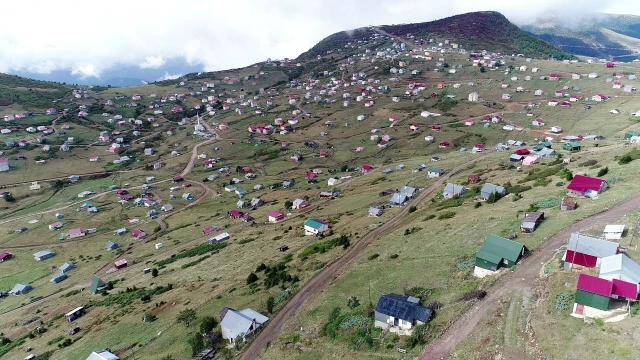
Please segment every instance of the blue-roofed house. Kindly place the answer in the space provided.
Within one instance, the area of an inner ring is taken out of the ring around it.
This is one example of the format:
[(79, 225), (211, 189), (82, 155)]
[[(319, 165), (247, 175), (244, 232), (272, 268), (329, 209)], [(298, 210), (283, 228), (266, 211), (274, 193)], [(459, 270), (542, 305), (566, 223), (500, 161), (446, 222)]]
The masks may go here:
[(68, 275), (64, 273), (60, 273), (53, 275), (50, 281), (50, 282), (54, 283), (58, 283), (66, 279), (67, 279)]
[(483, 200), (488, 200), (491, 195), (494, 194), (497, 196), (501, 197), (507, 194), (507, 192), (505, 188), (501, 186), (488, 183), (485, 183), (481, 189), (480, 194), (480, 199)]
[(31, 291), (32, 290), (32, 286), (29, 284), (16, 284), (12, 290), (11, 289), (10, 294), (15, 295), (23, 295)]
[(65, 263), (59, 267), (61, 273), (65, 273), (75, 268), (75, 266), (71, 263)]
[(407, 194), (398, 192), (398, 193), (393, 194), (389, 204), (392, 206), (403, 206), (408, 200)]
[(120, 247), (120, 244), (116, 242), (108, 241), (106, 245), (106, 249), (109, 251), (115, 250), (116, 249)]
[(48, 250), (44, 250), (34, 253), (34, 256), (37, 261), (41, 261), (52, 257), (56, 255), (55, 252), (52, 251), (47, 249)]
[(419, 299), (415, 297), (407, 296), (396, 294), (387, 294), (381, 296), (375, 308), (375, 327), (384, 329), (404, 335), (411, 335), (414, 327), (418, 325), (423, 324), (429, 321), (432, 315), (432, 309), (419, 305)]
[(265, 323), (269, 320), (269, 318), (249, 308), (239, 311), (233, 309), (225, 308), (220, 315), (222, 319), (220, 323), (222, 336), (223, 339), (229, 340), (230, 343), (234, 343), (238, 337), (242, 338), (243, 343), (247, 336), (259, 329)]

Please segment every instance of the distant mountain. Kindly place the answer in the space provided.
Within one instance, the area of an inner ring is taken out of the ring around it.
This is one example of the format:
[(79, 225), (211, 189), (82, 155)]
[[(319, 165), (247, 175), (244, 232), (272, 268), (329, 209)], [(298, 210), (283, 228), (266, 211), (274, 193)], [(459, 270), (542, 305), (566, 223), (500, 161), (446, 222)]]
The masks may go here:
[[(429, 22), (409, 24), (380, 26), (379, 29), (387, 33), (397, 36), (405, 36), (409, 34), (422, 37), (447, 38), (460, 44), (466, 49), (484, 50), (509, 53), (521, 53), (531, 57), (564, 59), (573, 57), (556, 47), (523, 31), (498, 12), (472, 12)], [(375, 31), (371, 28), (362, 28), (334, 34), (324, 39), (308, 51), (300, 55), (302, 59), (314, 57), (318, 55), (326, 55), (328, 51), (345, 47), (348, 43), (371, 38)]]
[(550, 16), (537, 19), (531, 23), (522, 25), (521, 28), (535, 36), (552, 44), (571, 54), (600, 58), (618, 61), (631, 61), (639, 58), (640, 46), (640, 16), (595, 13), (577, 18), (570, 18), (559, 16)]
[(199, 72), (203, 71), (202, 65), (197, 64), (191, 65), (183, 59), (175, 58), (173, 59), (168, 59), (162, 67), (156, 69), (148, 68), (143, 68), (133, 65), (115, 65), (101, 73), (101, 78), (92, 77), (82, 78), (81, 76), (72, 74), (70, 70), (57, 70), (47, 74), (42, 74), (25, 71), (19, 71), (13, 72), (13, 74), (39, 80), (71, 84), (109, 86), (116, 86), (120, 87), (129, 86), (135, 86), (181, 76), (188, 73)]

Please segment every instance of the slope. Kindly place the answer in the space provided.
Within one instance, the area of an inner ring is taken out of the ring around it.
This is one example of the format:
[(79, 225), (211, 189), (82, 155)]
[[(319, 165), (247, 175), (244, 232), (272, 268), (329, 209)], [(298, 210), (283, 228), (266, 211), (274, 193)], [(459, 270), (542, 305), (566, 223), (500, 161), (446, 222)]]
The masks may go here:
[[(397, 25), (388, 25), (380, 26), (379, 29), (387, 33), (397, 36), (405, 36), (409, 34), (417, 36), (426, 36), (447, 38), (458, 42), (466, 49), (497, 51), (512, 53), (522, 53), (532, 57), (564, 59), (571, 58), (571, 55), (565, 54), (561, 50), (522, 31), (499, 12), (472, 12), (429, 22)], [(360, 28), (353, 30), (336, 33), (324, 39), (305, 53), (300, 55), (299, 59), (308, 59), (319, 55), (324, 56), (351, 43), (368, 40), (376, 35), (372, 28)]]
[(37, 111), (45, 109), (52, 106), (54, 100), (62, 98), (72, 90), (72, 87), (64, 84), (34, 80), (13, 75), (0, 74), (0, 111), (3, 106), (16, 105), (20, 105), (24, 110), (31, 111)]

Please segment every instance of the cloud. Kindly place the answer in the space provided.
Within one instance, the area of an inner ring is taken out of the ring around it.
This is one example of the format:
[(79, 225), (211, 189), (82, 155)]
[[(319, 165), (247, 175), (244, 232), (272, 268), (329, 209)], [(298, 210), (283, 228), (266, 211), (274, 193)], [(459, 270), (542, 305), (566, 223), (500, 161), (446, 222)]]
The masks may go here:
[[(85, 77), (99, 77), (105, 70), (117, 65), (131, 65), (148, 69), (162, 68), (169, 59), (182, 58), (192, 64), (201, 64), (206, 71), (241, 67), (271, 58), (294, 58), (330, 34), (373, 24), (393, 24), (428, 21), (470, 11), (491, 10), (500, 11), (514, 22), (523, 23), (546, 13), (565, 14), (569, 17), (585, 13), (581, 10), (640, 14), (640, 3), (626, 0), (583, 0), (578, 4), (573, 0), (539, 0), (534, 3), (509, 0), (494, 0), (487, 2), (472, 0), (451, 0), (437, 3), (421, 0), (352, 0), (274, 0), (267, 6), (251, 0), (187, 0), (171, 5), (170, 12), (164, 3), (151, 7), (144, 1), (111, 0), (108, 6), (85, 0), (66, 0), (64, 8), (49, 0), (3, 2), (3, 30), (0, 35), (0, 72), (25, 70), (43, 73), (66, 69)], [(24, 26), (24, 15), (29, 13), (29, 23), (49, 23), (51, 18), (61, 19), (53, 26), (46, 27)], [(125, 14), (134, 14), (143, 21), (118, 22)]]
[(179, 78), (184, 75), (182, 74), (169, 74), (168, 72), (164, 72), (166, 73), (161, 77), (156, 80), (158, 81), (171, 80)]
[(161, 67), (166, 63), (166, 59), (165, 59), (161, 57), (152, 56), (148, 56), (143, 63), (140, 64), (139, 67), (144, 69), (147, 68), (153, 69), (157, 69)]

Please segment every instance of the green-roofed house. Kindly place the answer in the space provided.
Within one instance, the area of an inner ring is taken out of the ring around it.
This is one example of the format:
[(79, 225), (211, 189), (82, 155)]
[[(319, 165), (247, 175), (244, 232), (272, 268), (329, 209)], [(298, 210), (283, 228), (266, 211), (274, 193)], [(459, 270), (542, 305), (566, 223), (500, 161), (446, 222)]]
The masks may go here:
[(91, 285), (90, 290), (93, 294), (97, 294), (101, 292), (102, 290), (106, 288), (106, 284), (98, 277), (94, 275), (94, 277)]
[(445, 173), (443, 169), (437, 168), (428, 168), (427, 170), (427, 174), (428, 178), (435, 178), (439, 177)]
[(511, 268), (523, 257), (530, 251), (524, 246), (526, 245), (491, 234), (487, 235), (483, 244), (476, 255), (476, 263), (474, 275), (478, 277), (483, 277), (492, 274), (502, 268)]
[(624, 140), (628, 140), (632, 137), (635, 136), (640, 136), (640, 132), (633, 130), (629, 130), (625, 133)]
[(309, 219), (305, 221), (304, 226), (305, 235), (319, 235), (329, 230), (330, 223), (322, 220), (316, 219)]
[(573, 151), (578, 151), (581, 149), (581, 145), (579, 143), (575, 142), (569, 142), (565, 144), (564, 144), (562, 148), (565, 150), (575, 152)]

